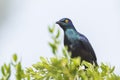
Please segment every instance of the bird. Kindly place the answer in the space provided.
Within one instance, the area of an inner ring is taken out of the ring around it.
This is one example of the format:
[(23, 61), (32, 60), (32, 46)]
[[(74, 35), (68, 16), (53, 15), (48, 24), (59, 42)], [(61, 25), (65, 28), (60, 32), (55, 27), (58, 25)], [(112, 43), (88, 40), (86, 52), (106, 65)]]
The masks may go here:
[(92, 46), (86, 36), (85, 36), (77, 31), (74, 26), (72, 22), (69, 18), (63, 18), (56, 22), (56, 24), (57, 24), (63, 29), (64, 35), (64, 45), (68, 47), (68, 51), (71, 52), (71, 58), (77, 57), (81, 57), (81, 61), (83, 61), (83, 60), (88, 62), (92, 64), (95, 64), (97, 66), (98, 65), (97, 62), (97, 58), (95, 53), (92, 47)]

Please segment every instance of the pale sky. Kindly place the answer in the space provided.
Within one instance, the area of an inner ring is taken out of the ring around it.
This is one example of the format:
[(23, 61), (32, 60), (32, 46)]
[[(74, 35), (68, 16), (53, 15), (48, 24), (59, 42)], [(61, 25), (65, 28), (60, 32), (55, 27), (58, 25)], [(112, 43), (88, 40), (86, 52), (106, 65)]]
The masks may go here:
[[(120, 74), (120, 21), (120, 1), (118, 0), (9, 0), (9, 2), (6, 0), (0, 0), (0, 65), (1, 65), (5, 62), (10, 62), (12, 54), (17, 53), (22, 61), (24, 67), (30, 66), (38, 61), (39, 61), (39, 56), (49, 57), (53, 56), (50, 50), (51, 50), (48, 46), (48, 41), (50, 40), (50, 36), (47, 29), (49, 25), (53, 25), (57, 21), (62, 18), (66, 17), (71, 19), (72, 20), (75, 27), (78, 31), (78, 32), (82, 33), (88, 38), (92, 45), (96, 53), (99, 65), (102, 62), (107, 63), (107, 64), (112, 66), (116, 66), (115, 72)], [(63, 41), (63, 33), (61, 36), (61, 37)], [(57, 24), (56, 27), (60, 27)], [(64, 32), (60, 29), (62, 33)]]

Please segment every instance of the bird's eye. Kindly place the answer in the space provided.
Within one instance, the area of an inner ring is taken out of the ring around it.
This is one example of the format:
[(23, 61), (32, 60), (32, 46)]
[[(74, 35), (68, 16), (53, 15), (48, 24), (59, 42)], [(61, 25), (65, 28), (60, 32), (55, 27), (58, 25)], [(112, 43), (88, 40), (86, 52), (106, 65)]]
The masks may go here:
[(67, 19), (63, 22), (68, 23), (70, 21)]

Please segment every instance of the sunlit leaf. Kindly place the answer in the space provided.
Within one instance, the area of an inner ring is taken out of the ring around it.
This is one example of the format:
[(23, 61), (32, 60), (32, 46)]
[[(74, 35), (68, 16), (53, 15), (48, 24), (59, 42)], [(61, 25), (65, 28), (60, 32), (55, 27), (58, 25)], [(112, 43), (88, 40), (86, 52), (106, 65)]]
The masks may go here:
[(14, 62), (18, 61), (17, 60), (17, 55), (15, 54), (14, 53), (13, 58)]

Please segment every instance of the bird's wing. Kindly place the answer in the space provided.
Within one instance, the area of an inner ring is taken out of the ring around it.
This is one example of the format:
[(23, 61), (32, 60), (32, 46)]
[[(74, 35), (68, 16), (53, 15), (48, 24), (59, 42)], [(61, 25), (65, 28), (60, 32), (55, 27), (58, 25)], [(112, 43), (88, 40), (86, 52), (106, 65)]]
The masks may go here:
[(97, 59), (95, 53), (89, 41), (84, 35), (79, 33), (80, 41), (80, 42), (85, 50), (86, 50), (91, 53), (91, 54), (96, 61)]

